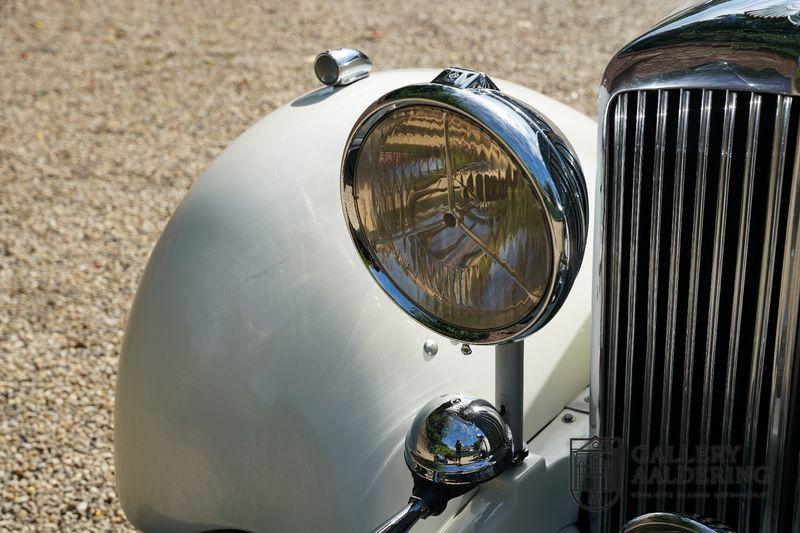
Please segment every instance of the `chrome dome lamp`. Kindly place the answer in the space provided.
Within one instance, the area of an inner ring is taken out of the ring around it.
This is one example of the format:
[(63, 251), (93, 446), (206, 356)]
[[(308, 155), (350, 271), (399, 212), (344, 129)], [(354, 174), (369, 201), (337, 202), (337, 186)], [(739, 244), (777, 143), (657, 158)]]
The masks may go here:
[(406, 531), (419, 519), (442, 514), (449, 500), (467, 493), (479, 484), (493, 479), (513, 464), (518, 456), (510, 429), (497, 409), (486, 401), (459, 395), (446, 395), (432, 400), (419, 411), (406, 437), (404, 454), (406, 463), (412, 474), (414, 485), (408, 504), (376, 529), (374, 533), (394, 533)]

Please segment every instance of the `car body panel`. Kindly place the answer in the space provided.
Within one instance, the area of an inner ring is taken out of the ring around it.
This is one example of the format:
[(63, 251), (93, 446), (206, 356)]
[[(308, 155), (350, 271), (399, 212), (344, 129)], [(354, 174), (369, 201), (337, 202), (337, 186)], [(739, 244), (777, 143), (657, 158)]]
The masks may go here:
[[(437, 395), (456, 391), (494, 401), (494, 360), (492, 347), (473, 347), (473, 355), (463, 356), (458, 345), (417, 325), (386, 297), (364, 268), (346, 230), (339, 195), (339, 166), (347, 135), (360, 114), (379, 96), (402, 85), (431, 81), (438, 70), (403, 70), (375, 74), (348, 87), (319, 89), (271, 113), (239, 137), (195, 183), (165, 229), (150, 258), (131, 311), (118, 374), (115, 420), (117, 490), (128, 518), (139, 528), (181, 531), (227, 528), (251, 530), (369, 530), (402, 505), (409, 495), (411, 481), (402, 456), (403, 436), (418, 408)], [(537, 434), (588, 382), (592, 249), (587, 249), (582, 270), (557, 317), (525, 342), (525, 439)], [(517, 85), (495, 80), (500, 88), (544, 113), (564, 132), (580, 158), (592, 197), (596, 154), (594, 121), (567, 106)], [(421, 522), (419, 531), (441, 528), (459, 507), (453, 504), (443, 516)], [(422, 347), (427, 338), (438, 342), (438, 355), (426, 357)]]
[[(484, 533), (499, 532), (532, 531), (555, 532), (567, 529), (577, 521), (579, 509), (577, 501), (570, 496), (571, 485), (570, 438), (585, 438), (589, 432), (589, 415), (585, 412), (565, 409), (530, 442), (530, 454), (522, 464), (508, 470), (496, 479), (480, 486), (475, 494), (445, 528), (446, 532), (480, 532)], [(570, 422), (563, 419), (568, 415)]]

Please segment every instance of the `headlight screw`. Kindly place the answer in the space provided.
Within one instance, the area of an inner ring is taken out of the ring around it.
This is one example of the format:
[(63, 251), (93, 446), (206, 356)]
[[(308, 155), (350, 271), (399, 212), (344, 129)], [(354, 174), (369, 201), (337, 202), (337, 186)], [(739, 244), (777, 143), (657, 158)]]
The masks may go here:
[(432, 339), (428, 339), (423, 346), (423, 350), (426, 355), (430, 357), (435, 356), (438, 352), (438, 344)]

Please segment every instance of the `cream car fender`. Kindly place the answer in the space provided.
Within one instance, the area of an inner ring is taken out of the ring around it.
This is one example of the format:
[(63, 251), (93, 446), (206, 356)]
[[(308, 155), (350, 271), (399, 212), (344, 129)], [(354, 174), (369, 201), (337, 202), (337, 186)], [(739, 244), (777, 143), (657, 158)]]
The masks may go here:
[[(379, 523), (407, 497), (411, 482), (401, 453), (404, 434), (418, 408), (433, 396), (453, 391), (486, 398), (494, 398), (494, 348), (473, 346), (473, 354), (464, 357), (458, 345), (421, 327), (393, 304), (366, 272), (347, 232), (340, 202), (339, 171), (344, 144), (358, 116), (382, 94), (407, 84), (432, 81), (437, 70), (401, 70), (374, 74), (349, 86), (318, 89), (271, 113), (239, 137), (195, 183), (166, 227), (149, 260), (132, 309), (120, 361), (115, 418), (117, 488), (127, 517), (140, 529), (190, 531), (230, 528), (248, 530), (365, 531)], [(589, 248), (571, 293), (557, 315), (540, 331), (525, 340), (525, 440), (536, 436), (589, 383), (589, 354), (592, 252)], [(501, 90), (541, 111), (563, 131), (578, 155), (588, 182), (589, 205), (594, 205), (596, 142), (594, 121), (567, 106), (521, 86), (495, 79)], [(452, 504), (443, 515), (420, 522), (418, 531), (441, 529), (460, 509)]]

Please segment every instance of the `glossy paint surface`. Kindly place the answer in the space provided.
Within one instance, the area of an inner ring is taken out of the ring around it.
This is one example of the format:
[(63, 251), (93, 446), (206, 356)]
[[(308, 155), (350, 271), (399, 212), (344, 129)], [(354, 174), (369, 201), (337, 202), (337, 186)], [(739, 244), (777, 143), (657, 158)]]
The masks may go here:
[[(412, 484), (403, 459), (403, 438), (418, 409), (435, 396), (454, 391), (494, 401), (493, 348), (476, 346), (467, 358), (449, 341), (424, 329), (398, 309), (384, 294), (365, 269), (347, 233), (339, 195), (339, 168), (347, 135), (360, 114), (382, 94), (407, 84), (431, 81), (437, 70), (381, 72), (347, 87), (319, 89), (275, 111), (239, 137), (192, 187), (153, 251), (131, 313), (119, 369), (115, 427), (117, 488), (127, 515), (139, 528), (182, 531), (221, 528), (260, 530), (369, 530), (397, 509), (407, 498)], [(526, 341), (526, 439), (534, 435), (588, 382), (591, 253), (587, 250), (584, 266), (564, 307), (549, 324)], [(549, 116), (569, 138), (582, 162), (586, 176), (595, 176), (595, 122), (565, 106), (519, 86), (499, 81), (500, 88)], [(460, 506), (455, 502), (444, 516), (421, 522), (418, 531), (440, 528)], [(439, 349), (433, 357), (422, 349), (427, 340), (435, 340)]]

